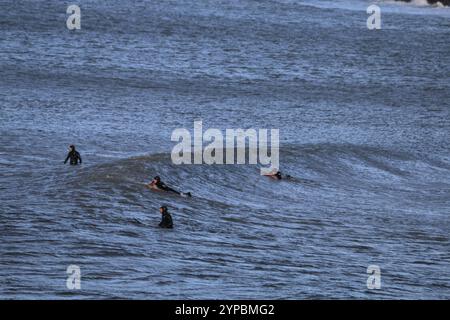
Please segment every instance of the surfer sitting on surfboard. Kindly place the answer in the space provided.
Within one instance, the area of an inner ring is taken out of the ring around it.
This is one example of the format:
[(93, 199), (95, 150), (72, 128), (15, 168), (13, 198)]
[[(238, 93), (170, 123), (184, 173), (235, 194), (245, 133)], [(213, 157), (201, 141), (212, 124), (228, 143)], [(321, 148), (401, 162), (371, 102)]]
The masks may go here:
[(173, 223), (171, 215), (168, 212), (168, 210), (166, 206), (161, 206), (160, 208), (160, 212), (162, 216), (162, 219), (160, 223), (159, 222), (159, 227), (164, 228), (169, 228), (169, 229), (173, 228)]
[(78, 163), (82, 164), (82, 159), (79, 152), (75, 150), (75, 146), (74, 145), (70, 145), (69, 148), (69, 152), (64, 162), (65, 165), (70, 158), (70, 165), (77, 165)]
[(171, 192), (178, 194), (182, 196), (191, 196), (191, 194), (190, 192), (184, 193), (178, 191), (174, 189), (169, 187), (164, 183), (161, 180), (159, 176), (155, 176), (153, 179), (147, 186), (152, 189), (160, 190), (164, 191)]

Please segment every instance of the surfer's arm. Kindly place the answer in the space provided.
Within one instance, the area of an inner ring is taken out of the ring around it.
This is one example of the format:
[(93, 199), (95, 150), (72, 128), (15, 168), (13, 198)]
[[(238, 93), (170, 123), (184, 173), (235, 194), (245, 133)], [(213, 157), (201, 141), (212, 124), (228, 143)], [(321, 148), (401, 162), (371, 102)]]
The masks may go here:
[(82, 159), (80, 153), (77, 153), (77, 156), (80, 162), (81, 165), (82, 163)]
[(64, 163), (65, 165), (70, 157), (70, 153), (69, 153), (64, 161)]

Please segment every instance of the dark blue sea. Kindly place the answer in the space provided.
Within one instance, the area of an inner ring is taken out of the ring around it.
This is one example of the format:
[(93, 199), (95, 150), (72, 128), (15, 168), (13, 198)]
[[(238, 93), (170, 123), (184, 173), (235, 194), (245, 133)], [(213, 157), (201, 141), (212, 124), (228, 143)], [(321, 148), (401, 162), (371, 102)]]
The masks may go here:
[[(369, 30), (366, 25), (368, 0), (301, 0), (109, 1), (77, 0), (81, 13), (81, 29), (69, 31), (66, 26), (68, 2), (53, 0), (0, 0), (0, 299), (450, 299), (450, 8), (427, 5), (422, 0), (407, 4), (390, 1), (374, 1), (381, 9), (381, 30)], [(260, 175), (258, 165), (174, 165), (171, 160), (173, 129), (192, 129), (195, 120), (202, 120), (204, 128), (275, 128), (280, 130), (280, 169), (294, 178), (277, 181)], [(150, 190), (143, 185), (157, 174), (170, 186), (193, 193), (191, 199)], [(68, 265), (80, 266), (82, 288), (73, 290), (66, 286)], [(75, 144), (83, 159), (82, 166), (63, 165), (69, 144)], [(367, 267), (376, 264), (381, 269), (381, 289), (369, 289)], [(159, 229), (160, 205), (167, 205), (174, 221), (174, 230)]]

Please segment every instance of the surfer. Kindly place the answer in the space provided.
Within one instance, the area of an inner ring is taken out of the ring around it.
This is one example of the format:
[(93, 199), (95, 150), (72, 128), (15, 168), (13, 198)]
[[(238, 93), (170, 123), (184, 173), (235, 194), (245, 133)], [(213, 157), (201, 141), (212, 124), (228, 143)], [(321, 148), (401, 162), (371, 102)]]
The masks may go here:
[(82, 165), (82, 159), (79, 152), (75, 150), (75, 146), (74, 145), (70, 145), (68, 154), (64, 162), (65, 165), (70, 158), (70, 165), (77, 165), (79, 160), (80, 165), (81, 163)]
[(166, 206), (161, 206), (159, 210), (162, 216), (162, 219), (160, 223), (159, 222), (159, 227), (164, 228), (173, 228), (173, 223), (171, 215), (168, 212), (168, 210)]
[(286, 175), (281, 173), (281, 171), (277, 170), (276, 172), (269, 174), (265, 175), (273, 179), (279, 180), (284, 179), (288, 179), (293, 178), (289, 175)]
[(151, 188), (159, 190), (167, 191), (168, 192), (172, 192), (182, 196), (191, 196), (191, 194), (190, 192), (184, 193), (178, 191), (168, 186), (163, 182), (161, 180), (159, 176), (155, 176), (152, 181), (148, 184), (148, 187)]

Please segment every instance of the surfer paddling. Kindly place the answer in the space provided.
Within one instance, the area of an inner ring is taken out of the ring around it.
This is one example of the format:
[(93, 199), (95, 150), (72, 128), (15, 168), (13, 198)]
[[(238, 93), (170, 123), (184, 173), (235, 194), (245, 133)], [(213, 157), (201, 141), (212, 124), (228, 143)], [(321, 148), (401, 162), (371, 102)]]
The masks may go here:
[(161, 191), (172, 192), (182, 196), (186, 196), (191, 197), (191, 193), (189, 192), (186, 193), (180, 192), (168, 186), (163, 182), (161, 180), (159, 176), (155, 176), (152, 181), (148, 184), (147, 185), (150, 189), (159, 190)]
[(281, 171), (277, 170), (273, 172), (265, 175), (266, 176), (276, 180), (289, 179), (293, 178), (289, 175), (282, 174)]

